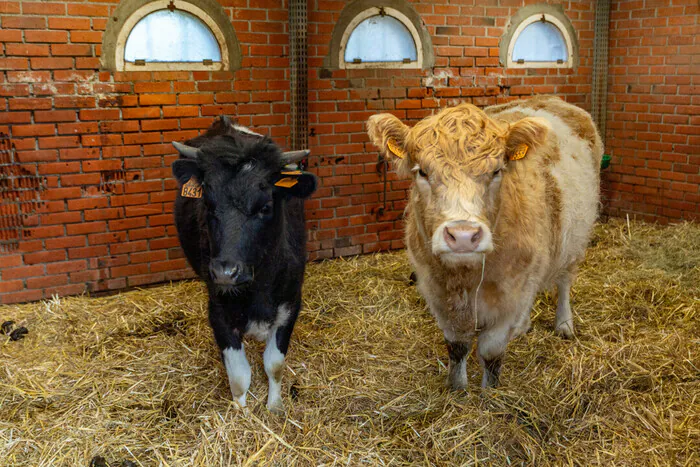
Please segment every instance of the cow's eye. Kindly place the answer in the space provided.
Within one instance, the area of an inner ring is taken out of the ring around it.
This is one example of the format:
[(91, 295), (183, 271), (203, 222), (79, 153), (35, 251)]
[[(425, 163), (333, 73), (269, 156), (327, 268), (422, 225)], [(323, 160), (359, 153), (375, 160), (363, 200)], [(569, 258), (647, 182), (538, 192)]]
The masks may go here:
[(494, 177), (501, 173), (501, 169), (499, 169), (495, 171), (494, 170), (493, 175)]
[(426, 178), (429, 176), (427, 174), (421, 167), (418, 171), (419, 176)]

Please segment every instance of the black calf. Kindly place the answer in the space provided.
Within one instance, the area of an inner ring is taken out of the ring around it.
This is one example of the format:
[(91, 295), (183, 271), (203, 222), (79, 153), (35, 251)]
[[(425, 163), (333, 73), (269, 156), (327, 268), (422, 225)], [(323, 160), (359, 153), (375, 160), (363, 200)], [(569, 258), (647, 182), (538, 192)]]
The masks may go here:
[(316, 187), (316, 178), (310, 173), (286, 169), (285, 165), (308, 155), (308, 150), (284, 154), (270, 139), (233, 124), (223, 116), (204, 135), (188, 141), (186, 145), (174, 143), (181, 157), (173, 163), (172, 170), (181, 188), (175, 202), (175, 221), (181, 245), (191, 266), (206, 283), (209, 294), (209, 318), (228, 376), (232, 394), (241, 406), (246, 406), (246, 394), (250, 384), (251, 370), (245, 355), (243, 339), (247, 334), (267, 342), (263, 357), (269, 383), (268, 408), (277, 412), (284, 409), (280, 394), (284, 360), (294, 325), (301, 306), (301, 291), (306, 259), (306, 234), (304, 218), (304, 199), (312, 194)]

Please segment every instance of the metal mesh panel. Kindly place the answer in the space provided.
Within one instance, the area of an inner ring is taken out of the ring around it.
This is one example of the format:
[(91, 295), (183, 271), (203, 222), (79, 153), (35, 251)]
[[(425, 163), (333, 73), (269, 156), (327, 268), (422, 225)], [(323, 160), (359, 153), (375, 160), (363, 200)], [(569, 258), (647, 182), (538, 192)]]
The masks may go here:
[(593, 77), (591, 114), (604, 141), (605, 140), (606, 122), (607, 85), (608, 69), (608, 40), (609, 28), (610, 0), (598, 0), (596, 4), (595, 23)]
[(297, 150), (308, 148), (307, 136), (308, 132), (308, 100), (307, 36), (307, 5), (306, 0), (290, 0), (289, 9), (290, 41), (290, 60), (291, 110), (291, 149)]

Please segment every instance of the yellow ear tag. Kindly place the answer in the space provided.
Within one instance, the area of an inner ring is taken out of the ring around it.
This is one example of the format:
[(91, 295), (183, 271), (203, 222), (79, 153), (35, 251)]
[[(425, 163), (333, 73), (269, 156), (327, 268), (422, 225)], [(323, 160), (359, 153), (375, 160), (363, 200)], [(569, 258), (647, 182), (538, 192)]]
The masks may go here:
[(404, 150), (400, 147), (398, 145), (394, 139), (393, 138), (389, 138), (387, 142), (387, 146), (390, 151), (397, 157), (402, 159), (405, 158), (406, 154)]
[(517, 147), (517, 148), (512, 155), (511, 154), (510, 160), (519, 160), (525, 157), (529, 148), (526, 144), (522, 144)]
[(203, 189), (201, 185), (197, 182), (196, 178), (192, 177), (182, 186), (181, 196), (189, 198), (201, 198), (203, 193)]
[(279, 180), (275, 183), (275, 186), (286, 188), (290, 188), (297, 184), (298, 180), (295, 178), (290, 177), (286, 177)]

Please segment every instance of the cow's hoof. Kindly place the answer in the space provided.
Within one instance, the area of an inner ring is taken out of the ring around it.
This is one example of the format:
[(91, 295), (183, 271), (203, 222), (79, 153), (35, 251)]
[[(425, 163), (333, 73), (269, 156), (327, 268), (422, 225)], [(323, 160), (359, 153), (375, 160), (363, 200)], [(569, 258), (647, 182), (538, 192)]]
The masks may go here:
[(285, 409), (283, 402), (280, 400), (273, 402), (269, 402), (267, 405), (268, 410), (274, 415), (279, 416), (284, 416), (286, 412)]
[(574, 339), (574, 334), (573, 325), (569, 322), (564, 322), (556, 325), (555, 330), (556, 335), (566, 339)]
[(238, 409), (242, 411), (247, 411), (246, 394), (241, 395), (243, 396), (238, 396), (234, 395), (233, 400), (234, 404)]
[(445, 380), (445, 385), (450, 391), (454, 392), (463, 391), (467, 389), (467, 382), (466, 378), (453, 378), (448, 376)]

